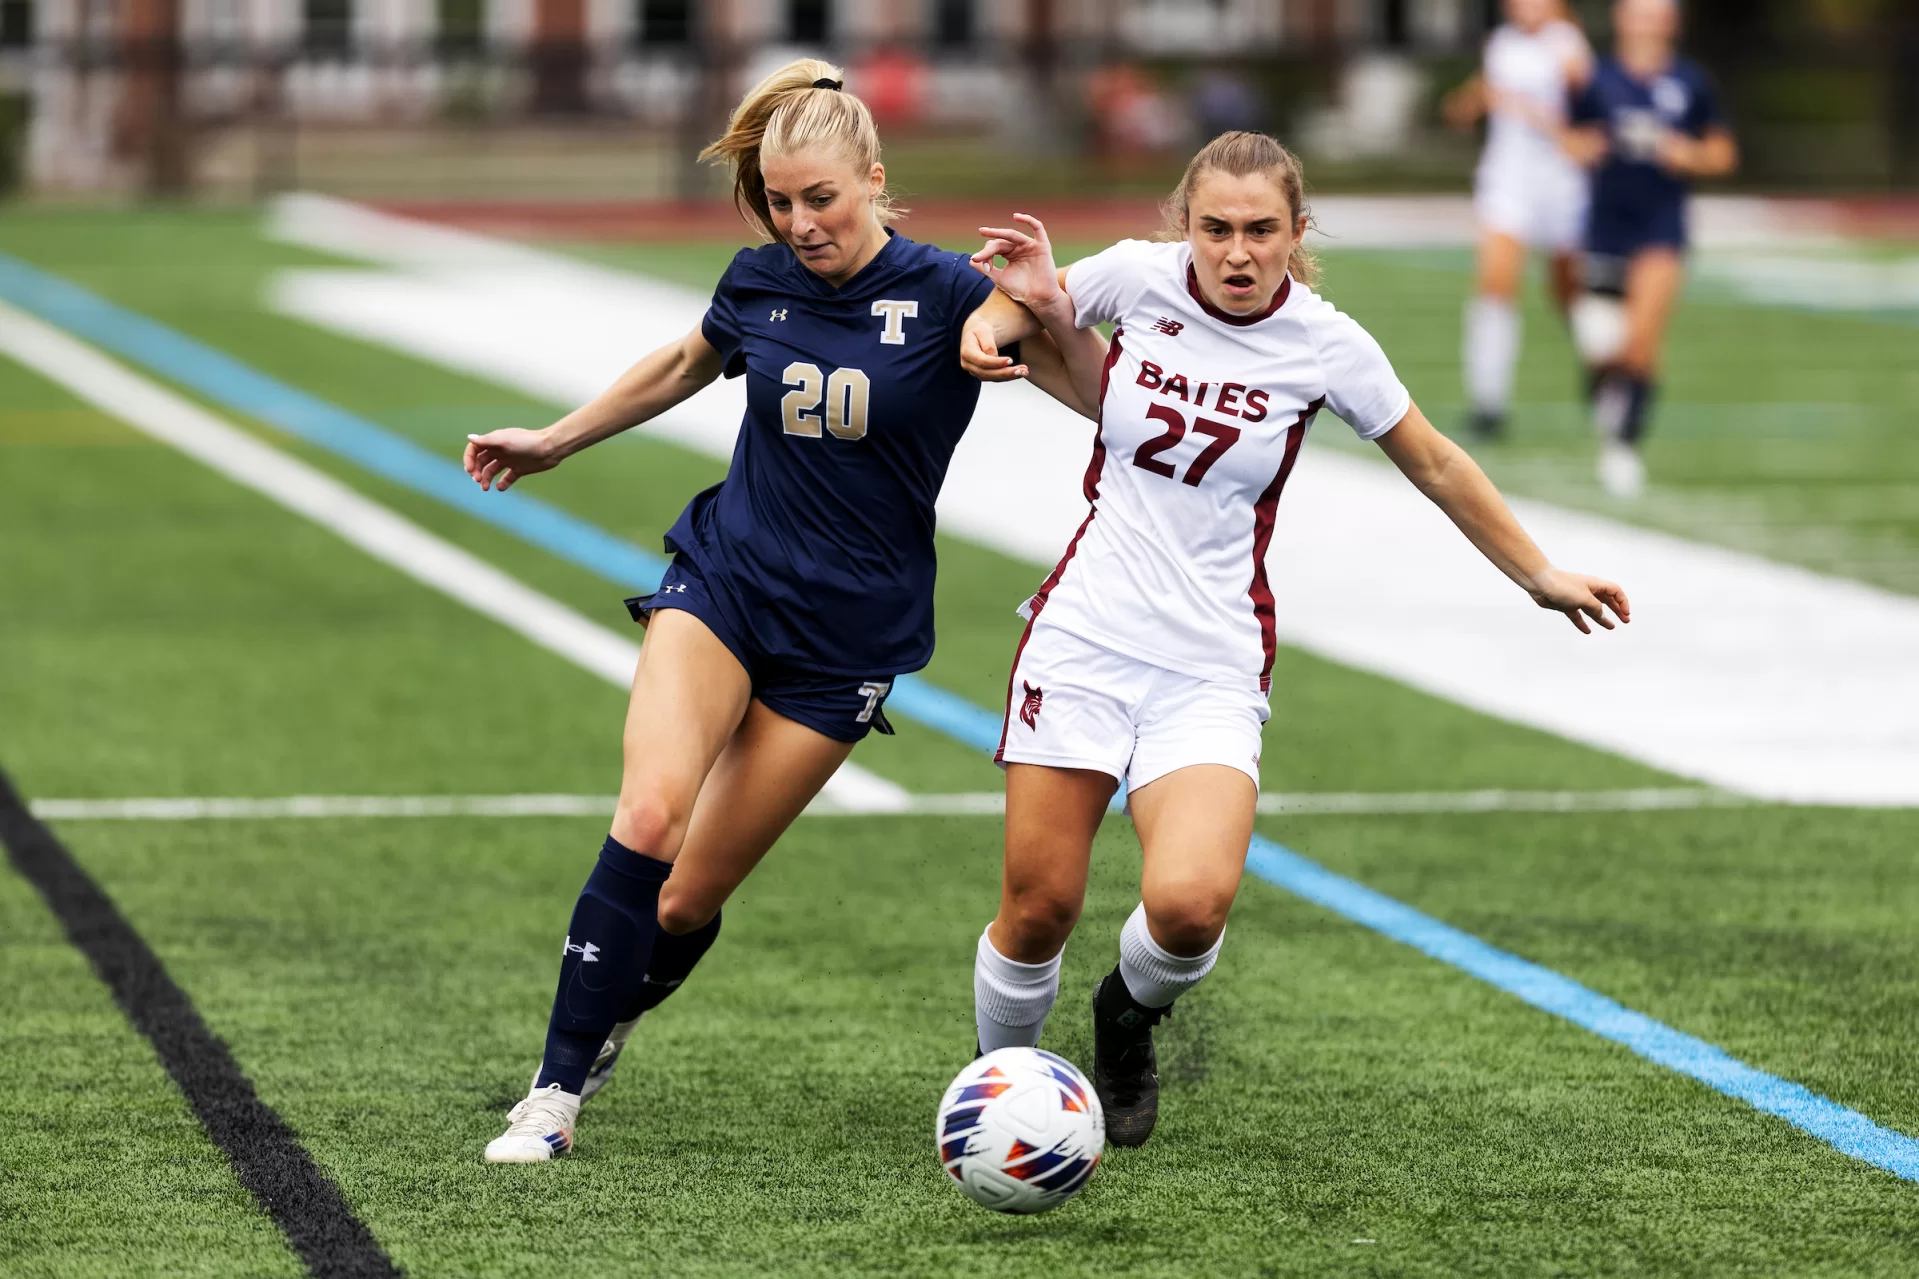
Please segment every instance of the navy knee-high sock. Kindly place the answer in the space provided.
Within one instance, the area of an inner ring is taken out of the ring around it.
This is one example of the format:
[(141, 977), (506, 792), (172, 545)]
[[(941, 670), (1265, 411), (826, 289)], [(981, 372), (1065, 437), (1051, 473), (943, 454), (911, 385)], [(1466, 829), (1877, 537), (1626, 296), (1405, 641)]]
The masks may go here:
[(659, 890), (671, 871), (671, 864), (629, 850), (609, 835), (578, 899), (569, 926), (538, 1086), (558, 1083), (567, 1093), (580, 1094), (591, 1064), (643, 978), (651, 958), (656, 937)]
[(653, 1009), (676, 991), (718, 937), (722, 917), (717, 913), (709, 923), (691, 932), (678, 935), (662, 930), (657, 934), (651, 958), (638, 992), (629, 1003), (621, 1021), (630, 1021)]

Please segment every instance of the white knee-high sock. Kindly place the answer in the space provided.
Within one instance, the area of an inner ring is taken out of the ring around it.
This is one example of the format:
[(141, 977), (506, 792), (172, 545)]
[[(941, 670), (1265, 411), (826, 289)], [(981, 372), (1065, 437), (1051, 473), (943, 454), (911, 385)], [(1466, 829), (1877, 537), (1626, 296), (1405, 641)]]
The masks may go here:
[(1185, 957), (1173, 955), (1153, 940), (1148, 929), (1145, 909), (1142, 903), (1128, 919), (1121, 932), (1119, 970), (1128, 991), (1138, 1003), (1150, 1008), (1164, 1008), (1200, 982), (1215, 965), (1223, 943), (1224, 932), (1207, 951), (1197, 956)]
[(1036, 1046), (1047, 1016), (1058, 996), (1061, 955), (1037, 964), (1019, 963), (1000, 954), (991, 943), (989, 932), (982, 934), (977, 948), (975, 975), (976, 1017), (980, 1048), (988, 1053), (1009, 1046)]
[(1507, 411), (1511, 399), (1516, 364), (1520, 348), (1521, 322), (1517, 307), (1509, 301), (1480, 294), (1470, 301), (1466, 309), (1463, 358), (1469, 399), (1475, 411), (1501, 416)]

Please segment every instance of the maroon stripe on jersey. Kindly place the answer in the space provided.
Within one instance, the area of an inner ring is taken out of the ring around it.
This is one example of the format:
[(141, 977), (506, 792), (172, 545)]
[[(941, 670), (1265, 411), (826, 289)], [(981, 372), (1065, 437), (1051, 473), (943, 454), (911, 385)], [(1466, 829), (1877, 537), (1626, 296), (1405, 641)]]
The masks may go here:
[(1290, 273), (1285, 277), (1266, 307), (1262, 311), (1248, 315), (1235, 315), (1218, 308), (1205, 297), (1198, 283), (1195, 268), (1189, 263), (1186, 279), (1187, 288), (1191, 296), (1210, 317), (1230, 325), (1247, 326), (1258, 323), (1268, 318), (1284, 305), (1289, 296), (1292, 283)]
[[(1096, 505), (1092, 505), (1061, 558), (1031, 601), (1028, 623), (1017, 648), (1009, 676), (1006, 709), (1004, 713), (1002, 736), (995, 754), (995, 763), (1003, 762), (1003, 753), (1010, 727), (1012, 691), (1020, 660), (1033, 626), (1051, 593), (1057, 585), (1096, 514)], [(1100, 377), (1098, 412), (1100, 416), (1091, 457), (1083, 479), (1083, 493), (1089, 505), (1096, 504), (1106, 451), (1103, 441), (1103, 408), (1111, 373), (1121, 353), (1123, 328), (1115, 328)]]
[(1276, 656), (1276, 607), (1267, 572), (1266, 557), (1274, 530), (1278, 502), (1295, 462), (1309, 423), (1325, 402), (1323, 396), (1306, 406), (1289, 432), (1282, 460), (1274, 478), (1257, 500), (1255, 506), (1254, 570), (1249, 592), (1261, 629), (1264, 658), (1260, 679), (1260, 691), (1270, 691), (1271, 672)]

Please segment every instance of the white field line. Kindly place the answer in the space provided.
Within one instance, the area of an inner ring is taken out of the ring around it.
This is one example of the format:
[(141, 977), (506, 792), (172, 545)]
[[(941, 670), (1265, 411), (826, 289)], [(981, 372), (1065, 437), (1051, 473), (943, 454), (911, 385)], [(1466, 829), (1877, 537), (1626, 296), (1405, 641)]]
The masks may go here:
[[(260, 798), (174, 798), (40, 799), (29, 804), (34, 814), (44, 820), (107, 821), (266, 820), (284, 819), (608, 816), (615, 810), (613, 795), (539, 794), (406, 796), (295, 796)], [(1259, 797), (1258, 810), (1263, 816), (1636, 812), (1748, 806), (1755, 802), (1742, 796), (1701, 788), (1645, 788), (1603, 791), (1528, 791), (1264, 793)], [(849, 806), (825, 794), (805, 811), (808, 816), (888, 815), (999, 816), (1005, 811), (1003, 791), (908, 795), (897, 807), (883, 808), (868, 804)]]
[[(630, 687), (639, 649), (635, 643), (591, 621), (305, 463), (278, 450), (40, 320), (0, 302), (0, 351), (62, 386), (82, 400), (331, 531), (386, 564), (464, 604), (620, 688)], [(827, 785), (833, 802), (852, 808), (896, 809), (905, 799), (904, 789), (848, 763)]]
[[(1620, 579), (1632, 594), (1637, 621), (1621, 632), (1582, 638), (1560, 618), (1535, 609), (1458, 535), (1435, 508), (1385, 465), (1314, 448), (1300, 464), (1281, 506), (1269, 561), (1283, 641), (1484, 711), (1753, 797), (1799, 802), (1904, 805), (1919, 799), (1919, 600), (1535, 501), (1514, 503), (1524, 523), (1559, 564)], [(563, 404), (594, 396), (637, 355), (695, 326), (707, 299), (689, 290), (557, 256), (308, 196), (277, 205), (273, 229), (284, 238), (380, 262), (387, 270), (297, 271), (280, 277), (273, 301), (284, 311)], [(1080, 491), (1091, 427), (1027, 385), (989, 387), (949, 472), (938, 510), (942, 529), (1041, 566), (1053, 563), (1086, 511)], [(715, 384), (645, 430), (718, 457), (730, 457), (744, 394), (737, 381)], [(1723, 207), (1727, 234), (1773, 235), (1779, 211), (1761, 203)], [(1322, 201), (1321, 220), (1336, 232), (1341, 225)]]

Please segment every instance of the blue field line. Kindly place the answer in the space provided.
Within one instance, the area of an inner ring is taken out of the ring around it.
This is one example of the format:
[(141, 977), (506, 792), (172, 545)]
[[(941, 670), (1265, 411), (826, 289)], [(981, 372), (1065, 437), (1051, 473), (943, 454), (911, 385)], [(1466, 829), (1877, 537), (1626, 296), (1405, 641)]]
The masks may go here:
[[(0, 296), (67, 330), (143, 365), (210, 398), (327, 449), (405, 487), (447, 503), (626, 588), (656, 589), (665, 560), (521, 492), (484, 494), (461, 466), (92, 293), (0, 253)], [(1655, 1062), (1781, 1119), (1851, 1156), (1908, 1180), (1919, 1181), (1919, 1142), (1806, 1089), (1742, 1063), (1718, 1048), (1623, 1006), (1551, 970), (1516, 957), (1326, 868), (1268, 839), (1253, 837), (1246, 867), (1266, 881), (1430, 956)], [(997, 751), (1002, 717), (914, 676), (896, 679), (887, 708), (982, 751)]]
[(1400, 902), (1335, 873), (1271, 841), (1255, 835), (1246, 865), (1260, 878), (1467, 973), (1538, 1008), (1628, 1048), (1640, 1056), (1784, 1120), (1850, 1156), (1910, 1181), (1919, 1181), (1919, 1142), (1807, 1089), (1743, 1063), (1717, 1047), (1628, 1008), (1556, 972), (1510, 954)]
[[(0, 297), (73, 334), (143, 366), (218, 403), (345, 458), (386, 479), (455, 508), (631, 591), (656, 590), (668, 561), (524, 492), (488, 493), (473, 483), (463, 466), (146, 317), (5, 254), (0, 254)], [(887, 711), (921, 723), (976, 749), (996, 750), (1002, 718), (913, 675), (898, 677), (887, 701)]]

